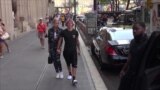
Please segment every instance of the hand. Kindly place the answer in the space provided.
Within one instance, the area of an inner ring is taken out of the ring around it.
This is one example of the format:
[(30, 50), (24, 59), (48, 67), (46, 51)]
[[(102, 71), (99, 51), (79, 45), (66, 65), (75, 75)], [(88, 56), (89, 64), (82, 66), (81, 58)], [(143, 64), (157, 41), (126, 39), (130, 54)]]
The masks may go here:
[(61, 52), (61, 50), (59, 49), (57, 49), (57, 53), (60, 54)]
[(121, 70), (120, 74), (120, 78), (121, 78), (125, 75), (125, 71), (123, 70)]

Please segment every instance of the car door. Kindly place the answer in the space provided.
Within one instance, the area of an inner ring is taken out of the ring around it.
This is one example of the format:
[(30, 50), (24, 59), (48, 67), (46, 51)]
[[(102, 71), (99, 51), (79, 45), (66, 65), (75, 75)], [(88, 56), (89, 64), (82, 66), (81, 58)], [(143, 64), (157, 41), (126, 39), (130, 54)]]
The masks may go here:
[(139, 74), (140, 78), (136, 78), (139, 79), (136, 81), (140, 81), (136, 84), (140, 84), (135, 86), (137, 86), (135, 90), (160, 90), (160, 31), (158, 32), (154, 32), (149, 40), (146, 52), (144, 55), (144, 56), (141, 67), (140, 68)]

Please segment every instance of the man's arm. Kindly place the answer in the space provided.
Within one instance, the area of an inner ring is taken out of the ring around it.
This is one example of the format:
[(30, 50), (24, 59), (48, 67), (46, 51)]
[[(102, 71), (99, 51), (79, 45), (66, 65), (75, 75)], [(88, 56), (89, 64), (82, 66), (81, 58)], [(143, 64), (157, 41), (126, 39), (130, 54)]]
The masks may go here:
[(58, 41), (57, 47), (57, 51), (60, 55), (61, 52), (61, 49), (63, 38), (64, 37), (60, 37)]
[(80, 44), (78, 36), (77, 38), (77, 44), (78, 54), (80, 54)]
[(123, 67), (120, 73), (120, 77), (124, 76), (124, 75), (126, 72), (128, 68), (129, 62), (130, 64), (131, 56), (129, 53), (127, 61)]
[(51, 41), (50, 43), (51, 39), (50, 34), (50, 30), (48, 30), (48, 52), (50, 49), (50, 45)]

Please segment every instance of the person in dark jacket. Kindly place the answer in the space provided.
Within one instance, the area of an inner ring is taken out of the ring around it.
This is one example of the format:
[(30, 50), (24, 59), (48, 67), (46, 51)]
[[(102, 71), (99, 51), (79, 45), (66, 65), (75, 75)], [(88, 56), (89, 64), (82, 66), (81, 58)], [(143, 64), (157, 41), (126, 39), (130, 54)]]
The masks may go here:
[(130, 46), (129, 54), (128, 59), (126, 63), (122, 69), (120, 73), (121, 81), (120, 80), (120, 85), (118, 90), (135, 90), (134, 87), (135, 89), (134, 83), (135, 85), (135, 80), (138, 73), (139, 68), (141, 64), (142, 57), (146, 46), (146, 44), (148, 40), (148, 38), (146, 34), (145, 33), (146, 27), (144, 23), (142, 22), (137, 22), (135, 23), (134, 23), (133, 27), (133, 31), (134, 39), (131, 41)]
[(56, 49), (57, 51), (57, 46), (59, 38), (59, 35), (62, 30), (58, 27), (59, 23), (59, 20), (55, 18), (53, 21), (53, 27), (49, 29), (48, 34), (48, 46), (49, 54), (51, 58), (53, 61), (53, 63), (55, 68), (56, 74), (57, 72), (56, 78), (61, 78), (61, 80), (64, 76), (63, 75), (61, 63), (60, 59), (60, 55), (61, 54), (57, 53)]

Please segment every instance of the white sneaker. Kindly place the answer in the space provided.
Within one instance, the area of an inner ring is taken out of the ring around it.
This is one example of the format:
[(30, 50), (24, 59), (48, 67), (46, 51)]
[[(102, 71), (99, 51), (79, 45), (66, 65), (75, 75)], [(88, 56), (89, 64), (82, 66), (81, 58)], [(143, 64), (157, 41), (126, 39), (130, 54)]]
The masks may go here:
[(59, 74), (61, 79), (65, 78), (64, 77), (63, 72), (60, 72)]
[(70, 75), (68, 75), (67, 79), (70, 80), (72, 79), (72, 76)]
[(59, 77), (60, 79), (60, 74), (58, 72), (56, 75), (57, 80)]
[(74, 85), (75, 85), (79, 82), (77, 80), (73, 80), (72, 83)]

